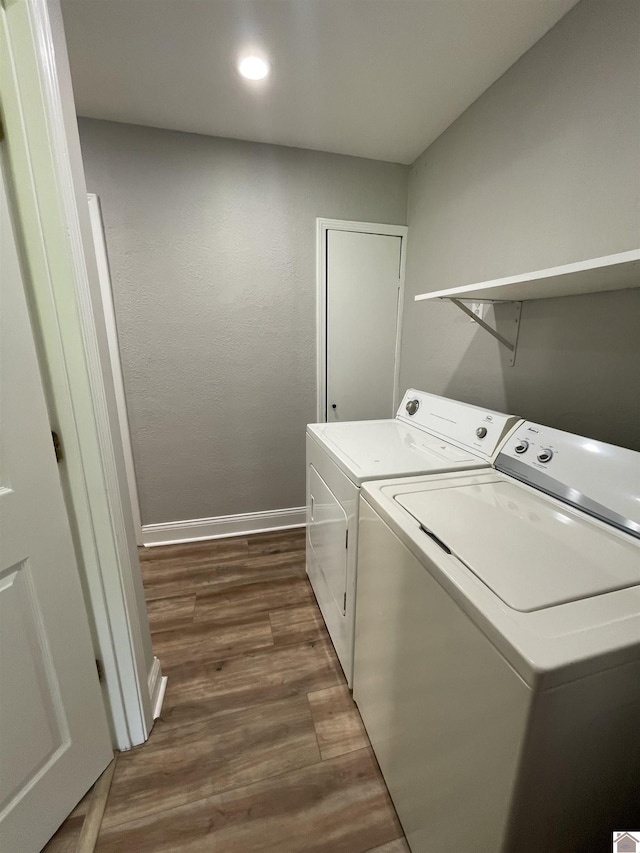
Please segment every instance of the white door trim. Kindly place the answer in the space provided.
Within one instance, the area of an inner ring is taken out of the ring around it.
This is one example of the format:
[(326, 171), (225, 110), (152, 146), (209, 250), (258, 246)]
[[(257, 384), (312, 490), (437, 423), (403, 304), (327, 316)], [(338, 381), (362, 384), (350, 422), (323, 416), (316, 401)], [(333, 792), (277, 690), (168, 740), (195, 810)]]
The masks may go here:
[(327, 254), (327, 231), (332, 230), (349, 231), (361, 233), (378, 234), (386, 236), (397, 236), (401, 238), (400, 280), (396, 337), (393, 402), (394, 411), (398, 405), (398, 392), (405, 276), (406, 250), (408, 227), (395, 225), (316, 218), (316, 377), (317, 397), (316, 418), (317, 422), (327, 422), (326, 401), (326, 357), (327, 351), (326, 335), (327, 331), (326, 324), (327, 302), (326, 298)]
[(141, 517), (126, 400), (120, 355), (111, 280), (104, 227), (99, 198), (96, 194), (88, 193), (89, 212), (96, 256), (102, 301), (103, 311), (118, 414), (118, 421), (122, 443), (128, 488), (132, 511), (135, 536), (137, 545), (143, 545)]
[(100, 304), (98, 274), (92, 243), (86, 192), (59, 0), (2, 0), (3, 23), (8, 47), (3, 60), (2, 105), (14, 203), (18, 212), (33, 322), (52, 425), (61, 435), (65, 456), (60, 471), (93, 628), (94, 645), (104, 669), (104, 698), (111, 721), (114, 746), (122, 750), (145, 741), (152, 727), (154, 707), (162, 690), (162, 676), (152, 653), (119, 434), (113, 384), (109, 368), (107, 340)]

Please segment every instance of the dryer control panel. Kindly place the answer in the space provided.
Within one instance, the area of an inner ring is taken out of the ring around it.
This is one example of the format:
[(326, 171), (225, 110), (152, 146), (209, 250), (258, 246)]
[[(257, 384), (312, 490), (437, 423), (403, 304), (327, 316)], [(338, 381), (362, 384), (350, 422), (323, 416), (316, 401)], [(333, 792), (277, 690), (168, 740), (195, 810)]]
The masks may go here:
[(634, 535), (640, 537), (640, 453), (627, 449), (531, 422), (525, 421), (508, 436), (495, 459), (494, 467), (498, 470)]
[(405, 394), (396, 416), (400, 420), (482, 457), (489, 460), (504, 437), (518, 421), (516, 417), (409, 388)]

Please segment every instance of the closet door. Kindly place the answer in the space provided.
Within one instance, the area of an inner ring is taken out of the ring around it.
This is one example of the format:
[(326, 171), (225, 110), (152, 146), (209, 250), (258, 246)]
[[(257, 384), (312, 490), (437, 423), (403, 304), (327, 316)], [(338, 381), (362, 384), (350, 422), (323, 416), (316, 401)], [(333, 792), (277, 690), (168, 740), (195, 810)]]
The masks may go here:
[(327, 422), (388, 418), (394, 415), (394, 381), (396, 369), (396, 345), (397, 339), (402, 237), (380, 234), (338, 230), (329, 230), (327, 234), (326, 258), (327, 352), (326, 380), (327, 396)]

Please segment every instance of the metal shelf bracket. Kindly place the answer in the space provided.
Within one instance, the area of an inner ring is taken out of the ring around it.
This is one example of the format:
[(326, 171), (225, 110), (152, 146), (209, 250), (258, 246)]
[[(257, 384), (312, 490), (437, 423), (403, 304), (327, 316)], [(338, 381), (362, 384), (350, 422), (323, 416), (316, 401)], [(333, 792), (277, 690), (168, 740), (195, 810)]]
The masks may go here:
[(510, 352), (509, 363), (512, 367), (515, 363), (519, 333), (522, 302), (518, 301), (497, 303), (506, 309), (508, 306), (511, 310), (511, 316), (506, 319), (506, 323), (513, 329), (512, 340), (507, 339), (495, 329), (475, 314), (465, 302), (459, 299), (453, 298), (449, 298), (449, 300), (472, 319), (476, 323), (496, 339), (503, 346)]

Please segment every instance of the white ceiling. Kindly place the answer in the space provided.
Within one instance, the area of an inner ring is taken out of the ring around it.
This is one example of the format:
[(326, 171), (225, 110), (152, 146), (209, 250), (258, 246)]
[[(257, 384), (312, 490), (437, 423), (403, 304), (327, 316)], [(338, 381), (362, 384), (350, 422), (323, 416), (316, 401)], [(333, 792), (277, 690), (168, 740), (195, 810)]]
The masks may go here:
[[(315, 149), (410, 164), (427, 146), (575, 4), (577, 0), (252, 0), (62, 0), (78, 115), (205, 134)], [(254, 47), (270, 57), (272, 72), (268, 80), (250, 84), (240, 78), (234, 66), (239, 52)]]

